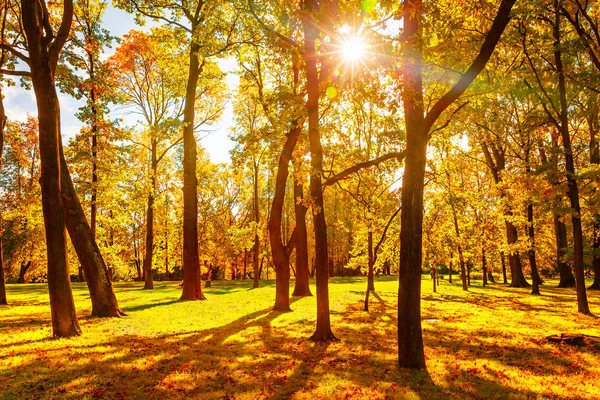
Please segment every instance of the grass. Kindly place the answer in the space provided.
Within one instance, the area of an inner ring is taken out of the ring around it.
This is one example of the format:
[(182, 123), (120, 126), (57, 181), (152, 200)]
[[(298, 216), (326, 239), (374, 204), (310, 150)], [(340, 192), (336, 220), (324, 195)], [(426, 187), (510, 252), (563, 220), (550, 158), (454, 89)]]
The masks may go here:
[[(529, 399), (534, 398), (596, 399), (600, 397), (600, 342), (590, 338), (586, 347), (575, 347), (547, 343), (543, 337), (555, 333), (583, 333), (600, 337), (600, 319), (577, 314), (574, 289), (556, 289), (553, 281), (541, 287), (543, 296), (530, 296), (527, 289), (511, 289), (498, 284), (483, 289), (476, 280), (468, 293), (462, 291), (458, 283), (443, 282), (437, 294), (432, 292), (430, 279), (423, 279), (422, 317), (428, 373), (399, 370), (396, 366), (397, 278), (378, 278), (369, 314), (362, 311), (365, 278), (333, 278), (330, 285), (332, 327), (340, 341), (325, 345), (307, 341), (314, 328), (316, 298), (293, 298), (293, 313), (277, 313), (270, 310), (274, 297), (274, 281), (264, 281), (259, 289), (249, 290), (251, 282), (213, 282), (213, 287), (206, 290), (207, 302), (177, 302), (180, 290), (177, 283), (157, 283), (153, 291), (142, 291), (139, 283), (115, 283), (115, 290), (121, 306), (128, 316), (121, 319), (88, 318), (91, 306), (85, 284), (74, 284), (74, 294), (84, 336), (70, 339), (51, 339), (47, 287), (42, 284), (8, 285), (9, 306), (0, 307), (0, 399), (81, 398), (130, 399), (311, 399), (378, 398), (382, 399), (493, 398)], [(588, 292), (591, 311), (600, 314), (600, 292)]]

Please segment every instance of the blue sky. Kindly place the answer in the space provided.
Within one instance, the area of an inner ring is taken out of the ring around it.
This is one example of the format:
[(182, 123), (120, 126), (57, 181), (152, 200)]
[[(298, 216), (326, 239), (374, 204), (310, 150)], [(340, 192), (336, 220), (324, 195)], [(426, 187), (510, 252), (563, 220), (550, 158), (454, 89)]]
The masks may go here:
[[(231, 101), (228, 101), (223, 117), (213, 133), (201, 140), (201, 144), (207, 151), (213, 163), (230, 162), (229, 150), (233, 148), (233, 142), (227, 137), (233, 122), (233, 111)], [(28, 115), (37, 115), (35, 98), (32, 90), (27, 91), (18, 86), (2, 89), (5, 95), (4, 99), (7, 117), (12, 120), (24, 121)], [(59, 97), (61, 108), (61, 120), (63, 143), (67, 143), (69, 139), (79, 132), (82, 124), (74, 115), (82, 103), (65, 94), (59, 93)], [(102, 25), (114, 35), (119, 37), (133, 29), (149, 30), (153, 24), (148, 24), (142, 28), (136, 25), (133, 16), (113, 7), (110, 2)], [(217, 60), (222, 70), (228, 74), (226, 79), (230, 91), (233, 95), (237, 86), (238, 78), (235, 74), (236, 64), (232, 59)], [(126, 119), (127, 124), (135, 122)], [(114, 48), (109, 50), (109, 54), (114, 51)], [(117, 109), (114, 114), (120, 114)]]

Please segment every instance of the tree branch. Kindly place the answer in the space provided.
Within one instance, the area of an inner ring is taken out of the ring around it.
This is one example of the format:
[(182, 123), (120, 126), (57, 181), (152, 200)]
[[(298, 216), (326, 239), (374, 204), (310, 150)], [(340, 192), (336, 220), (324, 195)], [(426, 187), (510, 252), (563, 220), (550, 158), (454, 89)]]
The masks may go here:
[(372, 166), (376, 166), (388, 160), (392, 159), (396, 159), (401, 162), (405, 156), (405, 151), (400, 152), (395, 152), (389, 153), (375, 159), (360, 163), (348, 168), (328, 179), (323, 182), (323, 188), (330, 186), (344, 179), (350, 175), (362, 169), (367, 168)]

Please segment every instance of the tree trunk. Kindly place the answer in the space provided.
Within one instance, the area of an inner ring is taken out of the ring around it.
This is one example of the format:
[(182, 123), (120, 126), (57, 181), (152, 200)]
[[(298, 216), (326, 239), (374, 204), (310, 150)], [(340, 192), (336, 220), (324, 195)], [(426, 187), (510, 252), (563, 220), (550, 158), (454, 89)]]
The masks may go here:
[(495, 283), (495, 279), (491, 269), (488, 268), (487, 275), (488, 278), (487, 278), (490, 283)]
[(254, 270), (254, 275), (253, 288), (258, 288), (260, 276), (259, 269), (260, 243), (258, 232), (260, 220), (260, 214), (258, 198), (258, 181), (259, 171), (257, 161), (254, 164), (254, 177), (253, 181), (254, 189), (253, 205), (255, 221), (256, 225), (256, 230), (254, 240), (253, 254)]
[(451, 251), (450, 255), (449, 272), (449, 283), (452, 284), (453, 282), (453, 277), (452, 279), (453, 273), (453, 262), (452, 260), (453, 256), (453, 252)]
[(307, 208), (303, 203), (303, 185), (301, 179), (294, 179), (294, 195), (296, 231), (295, 245), (296, 259), (296, 277), (294, 290), (291, 296), (313, 296), (310, 290), (309, 281), (308, 252), (306, 217)]
[(485, 249), (482, 249), (482, 272), (483, 286), (486, 286), (487, 284), (487, 272), (488, 274), (487, 268), (487, 264), (486, 260)]
[(422, 10), (422, 0), (407, 0), (404, 5), (403, 17), (404, 27), (403, 37), (406, 42), (404, 49), (403, 78), (404, 89), (402, 95), (404, 106), (406, 138), (406, 153), (401, 196), (402, 211), (401, 216), (399, 284), (398, 297), (398, 359), (399, 367), (425, 369), (425, 363), (421, 323), (420, 302), (422, 263), (422, 239), (423, 195), (428, 131), (424, 131), (424, 119), (422, 77), (422, 51), (420, 21)]
[(531, 270), (532, 278), (532, 290), (531, 294), (540, 295), (539, 286), (542, 282), (538, 271), (536, 259), (535, 246), (535, 234), (533, 222), (533, 204), (527, 204), (527, 213), (528, 223), (527, 232), (531, 242), (531, 246), (528, 252), (529, 261)]
[[(6, 290), (4, 265), (3, 260), (2, 237), (3, 230), (2, 223), (2, 214), (0, 211), (0, 305), (7, 305), (7, 299)], [(0, 171), (1, 169), (2, 146), (3, 144), (2, 132), (0, 129)], [(0, 118), (0, 125), (2, 124), (2, 120)], [(1, 92), (0, 95), (0, 103), (1, 101)]]
[[(0, 210), (0, 305), (7, 305), (6, 286), (4, 266), (3, 260), (2, 241), (3, 228), (2, 223), (2, 213)], [(7, 119), (4, 108), (3, 101), (2, 87), (0, 87), (0, 174), (2, 170), (3, 151), (4, 143), (4, 133), (6, 125)]]
[[(283, 208), (285, 199), (285, 194), (289, 172), (289, 163), (301, 131), (301, 127), (295, 126), (289, 131), (279, 159), (275, 185), (275, 192), (273, 197), (271, 211), (268, 224), (271, 249), (276, 277), (276, 295), (273, 310), (286, 312), (291, 311), (289, 299), (289, 290), (290, 270), (289, 259), (292, 243), (288, 243), (288, 246), (283, 244), (282, 232), (281, 228)], [(255, 185), (255, 195), (258, 194)]]
[(568, 110), (565, 77), (562, 61), (561, 51), (560, 8), (560, 0), (555, 0), (555, 17), (553, 31), (555, 40), (553, 49), (558, 81), (560, 104), (559, 128), (562, 139), (564, 154), (566, 174), (568, 190), (567, 194), (570, 201), (574, 247), (574, 263), (578, 309), (579, 313), (590, 314), (586, 292), (584, 271), (583, 238), (578, 188), (575, 172), (574, 162), (569, 131)]
[(508, 283), (507, 276), (506, 261), (504, 251), (500, 252), (502, 269), (503, 279), (503, 283), (506, 284)]
[(330, 319), (328, 285), (328, 257), (326, 223), (325, 219), (321, 175), (323, 158), (319, 126), (319, 111), (320, 81), (317, 66), (317, 55), (315, 42), (319, 36), (319, 30), (312, 19), (318, 11), (318, 4), (316, 0), (306, 0), (303, 5), (307, 17), (303, 18), (304, 39), (304, 54), (306, 65), (307, 100), (306, 104), (308, 119), (308, 126), (309, 146), (311, 157), (310, 190), (313, 201), (313, 220), (315, 239), (317, 310), (316, 330), (311, 337), (312, 341), (325, 342), (336, 340), (331, 328)]
[(19, 276), (17, 283), (26, 283), (26, 281), (25, 276), (31, 265), (31, 260), (29, 260), (26, 264), (25, 261), (21, 261)]
[(373, 234), (371, 230), (369, 230), (368, 235), (368, 259), (367, 288), (365, 296), (364, 305), (363, 311), (369, 311), (368, 303), (369, 299), (369, 293), (375, 290), (374, 285), (374, 278), (373, 269), (374, 265), (373, 244)]
[(144, 263), (145, 281), (144, 289), (154, 289), (153, 280), (152, 268), (153, 258), (154, 236), (154, 204), (157, 185), (156, 175), (157, 171), (157, 140), (152, 138), (151, 153), (150, 185), (147, 202), (146, 238)]
[(72, 243), (75, 249), (79, 262), (83, 268), (84, 275), (90, 294), (92, 305), (92, 315), (98, 317), (117, 317), (125, 315), (120, 309), (113, 289), (108, 268), (92, 235), (91, 230), (74, 188), (64, 156), (61, 144), (61, 180), (62, 196), (66, 211), (66, 226)]
[[(47, 250), (47, 273), (52, 321), (53, 336), (60, 337), (79, 336), (81, 332), (78, 322), (71, 288), (66, 247), (65, 211), (61, 194), (60, 115), (59, 103), (55, 86), (54, 75), (59, 49), (48, 45), (44, 32), (44, 26), (48, 21), (45, 1), (23, 0), (21, 6), (23, 27), (27, 38), (28, 50), (30, 60), (31, 78), (35, 94), (38, 111), (41, 171), (40, 183), (42, 192), (42, 202)], [(64, 4), (63, 20), (70, 25), (73, 13), (73, 2), (67, 0)], [(56, 38), (52, 45), (60, 44)], [(69, 32), (61, 31), (62, 35)]]
[(369, 255), (368, 266), (368, 290), (375, 291), (374, 284), (374, 268), (375, 260), (373, 252), (373, 235), (372, 231), (369, 231), (368, 236), (368, 251)]
[[(530, 285), (526, 280), (523, 271), (519, 253), (515, 251), (511, 250), (509, 254), (509, 265), (511, 273), (511, 282), (510, 287), (529, 287)], [(518, 235), (516, 227), (509, 221), (505, 219), (506, 232), (507, 236), (507, 241), (509, 245), (516, 243), (518, 239)], [(512, 211), (508, 211), (508, 215), (512, 216)]]
[[(184, 119), (183, 138), (184, 156), (183, 167), (184, 171), (183, 188), (184, 205), (183, 216), (183, 234), (184, 238), (183, 249), (183, 286), (180, 300), (201, 300), (205, 299), (202, 291), (200, 265), (198, 249), (198, 221), (197, 198), (197, 178), (196, 174), (197, 154), (197, 145), (194, 134), (195, 112), (196, 89), (201, 70), (198, 57), (199, 46), (196, 42), (192, 41), (189, 54), (190, 60), (184, 107)], [(197, 27), (192, 24), (192, 31)]]
[[(590, 114), (588, 117), (588, 123), (590, 134), (590, 142), (589, 146), (590, 156), (590, 164), (595, 165), (600, 164), (600, 147), (596, 136), (598, 131), (598, 107), (596, 103), (597, 98), (590, 102)], [(593, 218), (594, 218), (593, 227), (593, 259), (592, 263), (594, 274), (594, 280), (592, 284), (589, 288), (591, 290), (600, 290), (600, 213), (595, 212)]]
[(461, 244), (460, 243), (461, 240), (456, 211), (454, 207), (452, 207), (453, 217), (454, 224), (457, 242), (457, 248), (458, 252), (461, 271), (462, 288), (464, 291), (468, 291), (467, 273)]

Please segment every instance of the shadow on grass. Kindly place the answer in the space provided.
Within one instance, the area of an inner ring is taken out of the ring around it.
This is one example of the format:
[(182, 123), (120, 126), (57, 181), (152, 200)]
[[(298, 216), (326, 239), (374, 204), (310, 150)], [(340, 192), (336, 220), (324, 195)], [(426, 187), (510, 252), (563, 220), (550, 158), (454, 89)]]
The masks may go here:
[[(362, 312), (362, 301), (351, 302), (335, 312), (340, 315), (333, 327), (334, 333), (343, 341), (330, 344), (313, 343), (292, 333), (308, 331), (304, 320), (288, 322), (284, 327), (278, 327), (274, 320), (285, 315), (268, 308), (256, 311), (215, 328), (148, 336), (128, 334), (105, 337), (99, 344), (77, 345), (76, 341), (58, 343), (54, 348), (41, 353), (32, 346), (26, 350), (32, 355), (24, 365), (8, 366), (0, 371), (0, 398), (50, 398), (73, 399), (93, 396), (99, 391), (103, 398), (133, 398), (156, 399), (189, 398), (207, 399), (240, 398), (259, 398), (288, 399), (300, 392), (309, 398), (374, 398), (387, 396), (392, 399), (402, 399), (410, 395), (421, 399), (454, 398), (537, 398), (540, 393), (517, 387), (515, 376), (507, 376), (503, 370), (514, 367), (542, 377), (561, 376), (566, 371), (578, 374), (589, 371), (587, 365), (575, 365), (568, 355), (561, 352), (554, 353), (549, 347), (530, 343), (520, 347), (506, 345), (506, 336), (511, 333), (492, 329), (481, 329), (475, 332), (458, 332), (453, 324), (441, 321), (430, 326), (423, 332), (427, 355), (435, 354), (438, 359), (429, 359), (428, 364), (443, 363), (434, 379), (426, 372), (397, 369), (396, 341), (397, 321), (394, 293), (374, 292), (370, 313)], [(174, 300), (123, 309), (132, 312), (159, 306), (167, 309)], [(471, 307), (464, 297), (448, 295), (443, 301), (466, 303), (464, 311)], [(222, 289), (220, 283), (216, 288), (227, 294), (229, 289), (247, 288), (236, 283)], [(464, 360), (477, 360), (480, 366), (471, 369), (463, 365)], [(313, 391), (324, 390), (319, 386), (323, 381), (329, 390), (313, 396)], [(292, 297), (291, 303), (302, 300)], [(510, 297), (503, 296), (509, 304)]]

